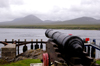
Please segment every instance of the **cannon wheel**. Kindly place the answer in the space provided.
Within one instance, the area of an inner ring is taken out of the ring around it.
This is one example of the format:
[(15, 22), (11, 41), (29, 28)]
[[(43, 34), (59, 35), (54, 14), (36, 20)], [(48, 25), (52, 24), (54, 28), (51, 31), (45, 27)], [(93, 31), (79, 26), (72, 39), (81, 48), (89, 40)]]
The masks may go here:
[(43, 53), (43, 66), (49, 66), (49, 57), (48, 53)]

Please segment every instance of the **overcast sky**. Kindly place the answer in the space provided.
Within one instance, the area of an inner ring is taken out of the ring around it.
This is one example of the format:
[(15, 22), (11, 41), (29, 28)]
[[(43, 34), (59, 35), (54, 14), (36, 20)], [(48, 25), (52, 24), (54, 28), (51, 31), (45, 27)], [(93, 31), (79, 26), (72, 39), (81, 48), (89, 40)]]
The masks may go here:
[(24, 17), (28, 15), (32, 14), (38, 17), (43, 20), (67, 20), (76, 18), (85, 16), (90, 17), (97, 18), (95, 19), (100, 19), (100, 0), (0, 0), (0, 22), (2, 21), (6, 21), (10, 20), (8, 21), (15, 19), (15, 18)]

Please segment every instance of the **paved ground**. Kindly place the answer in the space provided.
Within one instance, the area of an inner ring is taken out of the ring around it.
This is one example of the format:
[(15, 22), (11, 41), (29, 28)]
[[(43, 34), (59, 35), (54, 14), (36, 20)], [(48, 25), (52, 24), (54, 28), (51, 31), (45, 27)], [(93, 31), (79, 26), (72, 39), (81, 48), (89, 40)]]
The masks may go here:
[(41, 63), (31, 63), (30, 66), (43, 66), (43, 64)]

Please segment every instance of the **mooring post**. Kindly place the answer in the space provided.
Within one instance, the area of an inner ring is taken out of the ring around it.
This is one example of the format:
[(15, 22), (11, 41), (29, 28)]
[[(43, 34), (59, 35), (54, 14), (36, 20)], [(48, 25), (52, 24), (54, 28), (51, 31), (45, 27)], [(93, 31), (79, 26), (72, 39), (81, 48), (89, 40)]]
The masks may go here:
[(42, 50), (43, 47), (42, 40), (41, 38), (41, 43), (40, 47)]
[(38, 49), (39, 47), (38, 43), (38, 39), (36, 39), (36, 42), (35, 49)]
[[(23, 52), (27, 51), (27, 47), (25, 42), (25, 45), (23, 47)], [(25, 41), (26, 43), (26, 38)]]
[(31, 49), (33, 49), (33, 39), (31, 39)]
[(18, 39), (18, 56), (19, 54), (19, 45), (20, 39)]

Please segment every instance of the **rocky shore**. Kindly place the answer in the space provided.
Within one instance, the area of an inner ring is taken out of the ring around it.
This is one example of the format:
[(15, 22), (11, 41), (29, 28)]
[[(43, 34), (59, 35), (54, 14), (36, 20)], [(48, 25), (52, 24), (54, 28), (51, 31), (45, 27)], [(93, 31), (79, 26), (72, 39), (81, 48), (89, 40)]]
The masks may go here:
[(5, 59), (5, 60), (9, 62), (15, 62), (20, 60), (31, 59), (42, 59), (42, 54), (46, 52), (40, 49), (33, 50), (31, 49), (29, 50), (28, 50), (22, 54), (22, 55), (17, 57), (13, 59), (7, 59), (9, 58)]
[(17, 61), (27, 59), (42, 59), (42, 54), (46, 51), (44, 51), (40, 49), (32, 50), (31, 49), (27, 51), (22, 54), (23, 55), (18, 57), (14, 60)]

